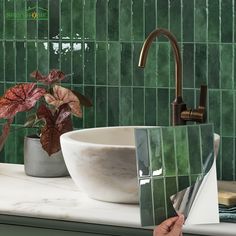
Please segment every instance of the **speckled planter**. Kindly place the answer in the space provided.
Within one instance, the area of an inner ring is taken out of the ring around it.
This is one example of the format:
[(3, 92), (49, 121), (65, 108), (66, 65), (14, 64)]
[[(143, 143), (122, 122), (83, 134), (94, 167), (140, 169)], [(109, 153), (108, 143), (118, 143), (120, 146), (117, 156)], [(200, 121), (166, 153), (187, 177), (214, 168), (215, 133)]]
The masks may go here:
[(30, 176), (39, 177), (59, 177), (68, 176), (69, 174), (62, 155), (62, 152), (60, 151), (50, 156), (47, 153), (42, 147), (40, 141), (40, 140), (37, 135), (32, 135), (30, 136), (26, 136), (24, 140), (24, 165), (25, 173)]

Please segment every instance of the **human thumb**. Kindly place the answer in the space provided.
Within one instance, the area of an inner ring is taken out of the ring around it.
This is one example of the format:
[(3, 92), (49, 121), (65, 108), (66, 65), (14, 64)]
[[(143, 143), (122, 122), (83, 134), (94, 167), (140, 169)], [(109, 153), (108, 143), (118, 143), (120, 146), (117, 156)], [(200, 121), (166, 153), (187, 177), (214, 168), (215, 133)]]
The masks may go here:
[(178, 219), (175, 223), (169, 235), (172, 236), (172, 235), (175, 236), (180, 235), (182, 231), (182, 227), (184, 222), (184, 215), (180, 215)]

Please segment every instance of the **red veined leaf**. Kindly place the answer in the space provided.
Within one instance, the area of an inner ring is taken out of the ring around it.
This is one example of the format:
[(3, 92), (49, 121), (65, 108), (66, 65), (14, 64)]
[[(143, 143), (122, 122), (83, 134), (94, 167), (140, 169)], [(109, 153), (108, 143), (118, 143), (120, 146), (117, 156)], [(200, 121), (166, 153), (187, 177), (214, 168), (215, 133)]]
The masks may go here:
[(63, 104), (68, 104), (71, 110), (71, 113), (76, 116), (78, 117), (82, 117), (82, 112), (79, 99), (78, 98), (72, 91), (66, 88), (62, 87), (58, 85), (55, 85), (53, 88), (53, 95), (52, 95), (48, 93), (44, 95), (45, 99), (47, 103), (56, 107), (58, 107), (62, 105)]
[(91, 100), (86, 97), (78, 92), (73, 90), (71, 91), (77, 96), (79, 100), (81, 105), (88, 107), (89, 107), (93, 106)]
[(40, 106), (37, 112), (37, 115), (39, 119), (44, 119), (46, 123), (46, 125), (42, 128), (41, 133), (40, 140), (43, 148), (49, 155), (49, 156), (57, 152), (61, 149), (60, 142), (60, 135), (73, 129), (72, 124), (70, 113), (70, 109), (68, 105), (69, 104), (64, 104), (58, 108), (54, 113), (48, 108), (44, 105)]
[(42, 88), (37, 88), (35, 83), (27, 83), (23, 84), (20, 84), (13, 87), (7, 90), (4, 95), (0, 99), (0, 118), (4, 118), (7, 119), (12, 118), (15, 114), (19, 112), (26, 111), (32, 108), (35, 104), (46, 92), (46, 90)]
[(5, 124), (4, 124), (2, 129), (2, 133), (0, 137), (0, 151), (1, 151), (6, 141), (10, 131), (10, 126), (13, 121), (13, 118), (10, 119), (9, 118)]
[(58, 82), (64, 79), (65, 78), (65, 74), (61, 71), (56, 69), (52, 69), (54, 70), (51, 70), (47, 76), (42, 75), (38, 70), (37, 72), (37, 70), (31, 73), (31, 77), (35, 78), (38, 81), (43, 83), (47, 85), (51, 85), (50, 84)]

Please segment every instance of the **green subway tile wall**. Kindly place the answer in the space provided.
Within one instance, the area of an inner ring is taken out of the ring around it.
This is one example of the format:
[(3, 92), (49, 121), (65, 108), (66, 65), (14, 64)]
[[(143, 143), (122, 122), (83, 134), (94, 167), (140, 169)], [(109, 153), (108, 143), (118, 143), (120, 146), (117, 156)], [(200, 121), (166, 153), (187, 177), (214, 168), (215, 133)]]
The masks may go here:
[[(93, 108), (85, 109), (82, 120), (74, 119), (75, 128), (85, 128), (101, 126), (126, 125), (170, 125), (170, 104), (174, 97), (174, 68), (173, 57), (170, 46), (166, 39), (162, 37), (152, 45), (145, 70), (139, 69), (137, 66), (140, 49), (145, 38), (150, 32), (157, 27), (167, 28), (176, 35), (181, 49), (183, 64), (183, 93), (185, 102), (191, 107), (198, 106), (199, 86), (204, 83), (209, 86), (208, 101), (208, 122), (214, 122), (215, 131), (221, 135), (222, 139), (220, 151), (217, 162), (218, 178), (229, 180), (236, 179), (236, 159), (235, 155), (236, 141), (236, 75), (235, 71), (236, 65), (235, 55), (236, 51), (236, 24), (235, 11), (236, 5), (234, 0), (96, 0), (0, 0), (0, 92), (17, 83), (30, 81), (29, 74), (37, 68), (45, 73), (54, 68), (59, 68), (69, 75), (64, 86), (73, 87), (91, 98), (94, 104)], [(23, 163), (23, 135), (31, 131), (21, 128), (26, 114), (19, 114), (15, 119), (11, 134), (4, 149), (0, 154), (0, 162)]]

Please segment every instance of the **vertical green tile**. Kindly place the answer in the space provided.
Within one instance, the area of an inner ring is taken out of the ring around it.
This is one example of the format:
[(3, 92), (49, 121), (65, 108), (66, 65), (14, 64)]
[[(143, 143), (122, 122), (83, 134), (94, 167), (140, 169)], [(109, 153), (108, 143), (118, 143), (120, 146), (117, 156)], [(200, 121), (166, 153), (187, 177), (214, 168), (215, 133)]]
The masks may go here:
[(14, 0), (8, 0), (10, 1), (5, 1), (5, 38), (8, 39), (14, 39), (15, 37), (15, 20), (14, 22), (15, 15), (14, 4)]
[(119, 108), (120, 106), (120, 110), (119, 114), (120, 116), (119, 118), (121, 127), (123, 125), (130, 125), (133, 123), (132, 120), (132, 89), (129, 87), (121, 87), (120, 90), (120, 98), (119, 102), (120, 102)]
[(235, 119), (233, 111), (235, 107), (234, 106), (234, 95), (233, 91), (229, 90), (230, 91), (222, 91), (222, 114), (221, 112), (222, 118), (222, 135), (225, 136), (234, 136), (235, 134), (234, 125)]
[(183, 6), (182, 10), (183, 18), (183, 41), (186, 42), (193, 42), (194, 40), (194, 1), (184, 0), (183, 1)]
[(24, 16), (26, 13), (26, 1), (24, 0), (15, 1), (15, 6), (17, 10), (18, 13), (20, 14), (18, 18), (17, 16), (15, 22), (16, 26), (16, 39), (25, 39), (27, 37), (26, 32), (27, 20)]
[(194, 45), (192, 44), (184, 44), (183, 47), (183, 87), (190, 88), (194, 88)]
[[(1, 77), (0, 82), (4, 82), (4, 50), (5, 44), (4, 42), (0, 42), (0, 79)], [(0, 89), (2, 86), (3, 85), (0, 85)], [(1, 92), (0, 94), (2, 94)]]
[(195, 12), (195, 41), (198, 42), (205, 42), (206, 40), (207, 22), (207, 13), (206, 0), (199, 0), (195, 1), (195, 9), (194, 14)]
[[(164, 28), (168, 29), (168, 23), (169, 25), (168, 18), (168, 11), (169, 7), (168, 5), (168, 1), (164, 0), (158, 0), (157, 2), (156, 0), (157, 8), (157, 27), (160, 28)], [(164, 40), (162, 39), (160, 38), (160, 40)]]
[[(162, 155), (161, 130), (162, 129), (158, 128), (156, 129), (150, 129), (148, 130), (149, 134), (149, 153), (151, 164), (151, 175), (154, 176), (163, 176), (163, 161), (161, 160), (164, 160)], [(155, 187), (154, 188), (155, 190)], [(154, 195), (155, 197), (155, 194)]]
[(211, 42), (219, 42), (219, 28), (220, 24), (219, 9), (219, 0), (208, 0), (208, 41)]
[(13, 127), (11, 127), (11, 130), (7, 140), (4, 147), (5, 154), (6, 158), (6, 162), (11, 163), (17, 163), (16, 146), (16, 141), (15, 137), (16, 139), (15, 131)]
[(193, 109), (199, 105), (198, 102), (199, 100), (196, 101), (196, 105), (195, 102), (195, 90), (193, 89), (183, 89), (183, 100), (184, 102), (187, 106), (187, 108), (191, 108)]
[(143, 41), (144, 37), (144, 1), (142, 0), (133, 0), (132, 3), (132, 39), (136, 41)]
[(96, 87), (96, 112), (95, 110), (96, 116), (96, 127), (102, 127), (107, 126), (107, 87)]
[(178, 175), (188, 175), (189, 173), (189, 158), (188, 141), (187, 128), (185, 127), (176, 127), (174, 131), (175, 145), (176, 155), (177, 167)]
[(60, 26), (61, 34), (61, 39), (71, 39), (71, 34), (72, 28), (71, 30), (72, 10), (72, 0), (61, 0), (61, 14), (60, 12), (61, 20), (61, 28)]
[(180, 191), (190, 186), (189, 180), (189, 176), (178, 176), (178, 191)]
[(136, 125), (144, 125), (144, 93), (144, 89), (142, 88), (133, 88), (133, 124)]
[(166, 219), (166, 211), (164, 203), (165, 203), (165, 194), (164, 183), (164, 179), (162, 178), (154, 179), (154, 178), (152, 179), (153, 183), (153, 196), (154, 208), (155, 226)]
[(166, 195), (167, 211), (167, 217), (171, 217), (175, 215), (176, 215), (176, 213), (173, 207), (172, 203), (170, 199), (170, 196), (174, 195), (175, 193), (176, 195), (177, 190), (176, 177), (167, 177), (165, 178), (166, 186)]
[(233, 4), (232, 6), (233, 1), (231, 0), (224, 0), (222, 1), (221, 2), (221, 42), (227, 42), (232, 43), (233, 41), (233, 30), (232, 32), (233, 26)]
[(95, 34), (96, 28), (95, 21), (96, 15), (95, 17), (96, 9), (96, 1), (92, 0), (87, 0), (85, 1), (84, 2), (84, 13), (84, 39), (90, 40), (94, 40), (95, 38)]
[(107, 58), (107, 43), (99, 42), (98, 44), (97, 42), (96, 49), (96, 84), (101, 85), (103, 85), (107, 84), (107, 69), (108, 65)]
[(30, 76), (30, 74), (37, 69), (37, 44), (33, 42), (28, 42), (27, 45), (27, 61), (31, 63), (28, 63), (27, 66), (27, 76), (29, 80)]
[(144, 82), (145, 86), (150, 87), (156, 87), (157, 81), (157, 56), (156, 45), (157, 44), (153, 43), (149, 50), (148, 57), (144, 71)]
[(167, 128), (162, 128), (162, 132), (163, 146), (162, 145), (163, 151), (163, 157), (164, 161), (165, 175), (168, 176), (172, 176), (176, 175), (176, 159), (175, 154), (174, 135), (174, 131), (173, 127), (169, 127)]
[(84, 13), (83, 9), (84, 3), (83, 5), (83, 0), (72, 0), (72, 39), (82, 39), (83, 37), (83, 13)]
[(38, 44), (38, 68), (41, 73), (46, 74), (49, 72), (49, 68), (48, 67), (49, 63), (48, 52), (49, 52), (48, 47), (48, 42), (41, 42), (39, 43)]
[(136, 86), (143, 86), (144, 84), (144, 68), (139, 68), (138, 65), (140, 53), (142, 47), (142, 43), (134, 43), (133, 46), (133, 85)]
[(227, 180), (232, 180), (233, 178), (233, 174), (234, 168), (233, 170), (234, 160), (234, 155), (233, 157), (234, 151), (234, 140), (233, 138), (223, 137), (221, 138), (222, 146), (222, 150), (225, 150), (223, 151), (222, 152), (222, 179)]
[(132, 82), (131, 66), (132, 64), (132, 45), (129, 43), (122, 43), (121, 54), (121, 75), (121, 81), (120, 79), (121, 85), (126, 86), (130, 86)]
[(82, 49), (83, 47), (82, 43), (77, 42), (79, 43), (74, 42), (72, 46), (73, 47), (72, 54), (72, 69), (73, 75), (72, 74), (73, 81), (72, 79), (73, 84), (82, 84), (83, 82), (83, 53)]
[[(36, 39), (38, 35), (37, 30), (37, 19), (36, 19), (31, 16), (29, 17), (27, 17), (27, 39)], [(38, 5), (36, 1), (27, 1), (27, 15), (30, 14), (35, 11), (36, 12), (38, 8), (37, 9), (37, 5)]]
[(108, 1), (108, 40), (113, 41), (117, 41), (119, 38), (119, 0), (111, 0), (113, 1)]
[(117, 87), (108, 87), (108, 126), (118, 126), (119, 124), (119, 92), (119, 88)]
[(107, 4), (108, 0), (100, 0), (96, 2), (96, 40), (101, 41), (105, 41), (107, 38), (107, 29), (108, 25), (107, 20)]
[(223, 45), (223, 43), (220, 47), (221, 52), (220, 67), (221, 89), (229, 89), (233, 88), (233, 49), (232, 45), (228, 44)]
[(59, 18), (60, 14), (59, 8), (60, 10), (60, 1), (58, 0), (52, 0), (54, 1), (49, 1), (49, 38), (52, 39), (59, 39), (60, 35), (60, 20)]
[[(181, 0), (174, 0), (176, 1), (171, 1), (169, 2), (170, 18), (170, 30), (175, 36), (177, 40), (178, 41), (182, 41), (181, 22)], [(189, 20), (188, 22), (190, 23)]]
[(206, 45), (204, 44), (198, 44), (196, 45), (195, 58), (195, 84), (196, 88), (200, 88), (201, 85), (206, 85), (207, 79), (206, 74), (207, 58), (207, 54)]
[[(168, 44), (160, 44), (158, 45), (157, 58), (157, 64), (158, 62), (157, 69), (157, 78), (158, 76), (157, 82), (157, 86), (160, 87), (168, 87), (169, 85), (169, 70), (170, 64), (169, 62), (170, 48)], [(175, 78), (170, 78), (173, 79)]]
[(220, 71), (220, 58), (219, 45), (217, 44), (210, 44), (208, 47), (208, 87), (211, 88), (219, 88), (219, 84), (220, 77), (219, 79)]
[(15, 81), (15, 43), (13, 42), (5, 42), (5, 74), (5, 80), (8, 81)]
[(153, 206), (152, 197), (151, 180), (149, 179), (141, 179), (139, 185), (140, 183), (140, 202), (142, 203), (140, 207), (140, 211), (142, 212), (141, 217), (141, 219), (143, 226), (146, 225), (154, 225), (153, 214)]
[[(65, 74), (69, 76), (68, 78), (71, 80), (71, 76), (72, 70), (71, 72), (72, 54), (72, 48), (71, 48), (72, 46), (70, 41), (66, 41), (61, 43), (61, 69)], [(63, 82), (67, 82), (66, 80)]]
[[(95, 127), (95, 108), (94, 104), (91, 108), (90, 106), (89, 109), (85, 109), (84, 112), (83, 116), (84, 124), (84, 128), (91, 128)], [(94, 86), (84, 86), (84, 94), (85, 96), (90, 98), (93, 105), (96, 101), (95, 98), (95, 90)]]
[(16, 136), (16, 151), (17, 163), (22, 164), (24, 163), (24, 154), (23, 156), (24, 151), (24, 147), (23, 143), (24, 141), (24, 137), (25, 137), (27, 133), (27, 129), (24, 128), (20, 130), (16, 130), (15, 134)]
[(193, 174), (197, 174), (201, 173), (202, 169), (201, 155), (200, 150), (200, 139), (199, 126), (189, 126), (187, 127), (188, 131), (188, 139), (189, 153), (189, 157), (190, 171), (191, 175)]
[(158, 89), (158, 93), (157, 91), (158, 97), (158, 101), (157, 99), (158, 104), (157, 109), (158, 109), (157, 114), (158, 125), (169, 125), (169, 120), (170, 116), (169, 109), (170, 105), (169, 100), (169, 90), (167, 89)]
[(49, 63), (49, 68), (52, 69), (54, 68), (57, 69), (59, 68), (59, 56), (60, 52), (59, 43), (55, 41), (54, 42), (50, 42), (49, 45), (49, 56), (50, 54)]
[[(74, 116), (72, 116), (72, 120), (74, 129), (78, 129), (79, 127), (79, 129), (83, 128), (83, 118), (79, 118)], [(72, 89), (75, 91), (80, 92), (78, 93), (84, 94), (84, 86), (82, 85), (74, 85), (74, 83)], [(90, 106), (89, 108), (85, 107), (84, 106), (84, 110), (90, 109)], [(91, 97), (87, 96), (88, 99), (91, 99), (89, 98)]]
[(39, 19), (38, 22), (38, 38), (41, 39), (48, 39), (49, 29), (49, 5), (48, 0), (42, 0), (38, 1), (38, 11), (44, 11), (45, 13), (45, 18)]
[(155, 28), (156, 30), (156, 7), (155, 0), (150, 0), (148, 1), (144, 1), (145, 5), (145, 37), (147, 37)]
[(129, 41), (131, 38), (131, 3), (132, 0), (120, 0), (120, 15), (119, 19), (120, 29), (120, 40), (125, 41)]
[(0, 39), (3, 39), (3, 35), (4, 25), (4, 11), (3, 10), (4, 0), (0, 0)]
[(119, 85), (120, 77), (120, 73), (121, 55), (121, 49), (120, 44), (116, 42), (113, 42), (108, 44), (108, 84), (111, 85)]
[(84, 48), (84, 83), (87, 84), (94, 84), (95, 78), (95, 43), (93, 42), (87, 42), (89, 43), (85, 43)]
[(25, 82), (26, 80), (26, 43), (22, 42), (16, 42), (16, 81), (19, 82)]
[(209, 95), (209, 113), (208, 111), (209, 122), (214, 124), (214, 131), (219, 134), (221, 129), (221, 111), (220, 106), (221, 102), (220, 91), (214, 90), (210, 90), (208, 91)]
[(148, 138), (148, 133), (146, 129), (136, 129), (135, 131), (135, 135), (136, 151), (137, 158), (138, 172), (139, 177), (148, 176), (150, 176), (150, 164), (149, 157)]
[(144, 113), (145, 117), (145, 125), (155, 126), (157, 122), (156, 112), (157, 108), (156, 89), (154, 88), (145, 88), (145, 109)]

